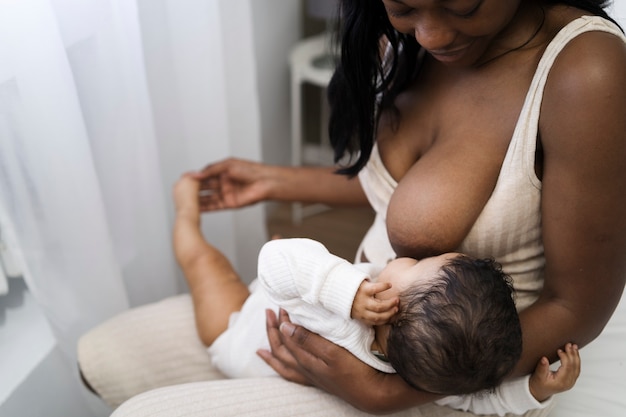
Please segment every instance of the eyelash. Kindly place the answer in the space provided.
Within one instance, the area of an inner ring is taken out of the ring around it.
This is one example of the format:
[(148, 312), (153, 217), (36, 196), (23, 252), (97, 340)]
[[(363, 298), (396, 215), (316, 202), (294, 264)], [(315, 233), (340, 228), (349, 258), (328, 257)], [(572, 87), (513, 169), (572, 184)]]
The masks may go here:
[[(448, 12), (457, 17), (462, 18), (470, 18), (476, 14), (480, 8), (483, 2), (479, 2), (474, 8), (467, 12), (461, 13), (457, 13), (449, 9)], [(413, 9), (408, 9), (403, 11), (399, 11), (387, 10), (390, 17), (395, 18), (400, 18), (408, 16), (412, 13)]]
[(462, 18), (469, 18), (473, 16), (477, 13), (480, 8), (480, 7), (482, 4), (482, 2), (478, 4), (478, 5), (468, 12), (462, 13), (455, 13), (451, 11), (449, 12), (451, 13), (457, 17)]
[(400, 18), (408, 16), (412, 11), (412, 9), (408, 9), (406, 10), (401, 12), (389, 10), (387, 11), (390, 17), (395, 18)]

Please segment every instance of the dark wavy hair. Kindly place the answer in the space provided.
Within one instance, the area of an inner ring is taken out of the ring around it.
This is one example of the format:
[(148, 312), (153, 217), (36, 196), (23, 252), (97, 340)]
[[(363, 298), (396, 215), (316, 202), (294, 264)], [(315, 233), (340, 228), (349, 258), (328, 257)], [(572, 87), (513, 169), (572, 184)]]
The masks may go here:
[(418, 389), (441, 394), (466, 394), (495, 388), (513, 368), (519, 359), (522, 351), (522, 331), (515, 305), (511, 278), (502, 272), (501, 266), (491, 259), (475, 259), (461, 254), (447, 262), (432, 281), (415, 285), (401, 294), (398, 318), (392, 325), (387, 341), (387, 356), (391, 365), (408, 384)]
[[(356, 175), (368, 161), (375, 141), (375, 133), (381, 109), (392, 108), (397, 95), (404, 90), (419, 72), (420, 66), (418, 55), (421, 48), (414, 37), (399, 33), (390, 24), (382, 1), (340, 0), (340, 19), (338, 39), (341, 50), (340, 58), (328, 89), (328, 98), (331, 110), (328, 130), (331, 143), (333, 147), (335, 163), (349, 158), (345, 166), (336, 171), (349, 177)], [(544, 0), (545, 5), (563, 4), (575, 7), (594, 15), (600, 16), (617, 24), (603, 9), (611, 2), (607, 0)], [(380, 40), (384, 37), (388, 38), (391, 51), (390, 60), (387, 66), (383, 67), (380, 51), (381, 47)]]

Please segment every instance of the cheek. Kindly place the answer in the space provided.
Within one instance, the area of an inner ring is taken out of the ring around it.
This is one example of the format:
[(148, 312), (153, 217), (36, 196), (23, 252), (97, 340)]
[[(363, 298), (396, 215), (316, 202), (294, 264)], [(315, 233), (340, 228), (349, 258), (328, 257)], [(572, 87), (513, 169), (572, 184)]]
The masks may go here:
[(476, 31), (479, 32), (482, 26), (482, 36), (489, 37), (494, 37), (510, 24), (518, 11), (520, 5), (520, 1), (492, 1), (491, 6), (485, 9), (484, 16), (476, 27)]

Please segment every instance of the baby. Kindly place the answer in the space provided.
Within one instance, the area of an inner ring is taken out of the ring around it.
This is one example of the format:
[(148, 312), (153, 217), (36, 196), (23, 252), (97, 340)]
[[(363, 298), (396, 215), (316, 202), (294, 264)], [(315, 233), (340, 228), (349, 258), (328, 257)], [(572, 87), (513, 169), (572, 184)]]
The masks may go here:
[(550, 371), (547, 359), (542, 358), (532, 376), (500, 384), (516, 363), (521, 353), (521, 331), (509, 279), (492, 260), (477, 260), (461, 254), (453, 253), (425, 259), (397, 258), (382, 268), (366, 263), (354, 265), (329, 253), (321, 243), (306, 239), (273, 240), (265, 244), (260, 253), (258, 277), (248, 288), (239, 278), (226, 258), (204, 239), (200, 230), (199, 183), (188, 176), (183, 176), (174, 189), (177, 212), (174, 234), (174, 246), (177, 259), (186, 276), (194, 300), (210, 298), (193, 296), (201, 291), (212, 296), (212, 301), (194, 306), (198, 331), (216, 366), (228, 377), (250, 377), (276, 374), (254, 353), (259, 349), (268, 347), (263, 310), (280, 307), (288, 311), (292, 320), (342, 346), (366, 363), (382, 372), (397, 372), (414, 388), (441, 394), (468, 394), (498, 388), (489, 395), (446, 396), (439, 403), (456, 408), (495, 413), (520, 412), (547, 405), (544, 401), (554, 394), (571, 388), (579, 373), (580, 364), (576, 345), (569, 345), (558, 353), (562, 363), (557, 372)]

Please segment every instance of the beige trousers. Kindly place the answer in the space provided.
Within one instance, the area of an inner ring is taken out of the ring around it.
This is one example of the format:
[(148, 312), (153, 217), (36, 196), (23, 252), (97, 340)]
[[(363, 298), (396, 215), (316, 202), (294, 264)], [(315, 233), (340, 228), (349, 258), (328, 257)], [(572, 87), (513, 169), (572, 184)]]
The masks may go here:
[[(291, 383), (280, 378), (226, 379), (212, 367), (207, 351), (197, 337), (191, 301), (189, 295), (181, 295), (127, 311), (100, 325), (82, 337), (78, 347), (78, 361), (84, 376), (106, 403), (115, 408), (114, 417), (268, 416), (276, 417), (301, 415), (314, 416), (367, 416), (341, 400), (320, 390)], [(431, 404), (397, 413), (392, 416), (458, 417), (474, 415)], [(548, 415), (549, 409), (528, 412), (525, 417), (542, 417)]]

